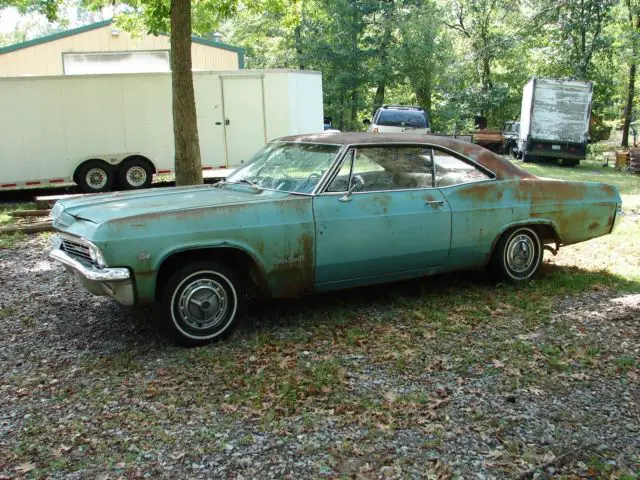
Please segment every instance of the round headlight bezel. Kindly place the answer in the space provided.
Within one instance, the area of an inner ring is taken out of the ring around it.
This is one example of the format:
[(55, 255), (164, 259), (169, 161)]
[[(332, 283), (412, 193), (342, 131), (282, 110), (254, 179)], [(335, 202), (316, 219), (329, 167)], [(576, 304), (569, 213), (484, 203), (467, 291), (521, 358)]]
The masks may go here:
[(94, 263), (100, 268), (105, 268), (106, 264), (104, 257), (99, 248), (95, 245), (87, 241), (89, 249), (89, 254), (92, 261)]

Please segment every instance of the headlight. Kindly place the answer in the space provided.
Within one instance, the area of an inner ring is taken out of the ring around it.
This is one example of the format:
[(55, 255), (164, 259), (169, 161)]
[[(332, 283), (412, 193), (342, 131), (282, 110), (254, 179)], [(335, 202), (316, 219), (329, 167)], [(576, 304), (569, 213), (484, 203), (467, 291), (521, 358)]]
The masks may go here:
[(105, 260), (99, 248), (92, 244), (89, 244), (89, 252), (91, 260), (100, 268), (105, 268), (106, 264)]

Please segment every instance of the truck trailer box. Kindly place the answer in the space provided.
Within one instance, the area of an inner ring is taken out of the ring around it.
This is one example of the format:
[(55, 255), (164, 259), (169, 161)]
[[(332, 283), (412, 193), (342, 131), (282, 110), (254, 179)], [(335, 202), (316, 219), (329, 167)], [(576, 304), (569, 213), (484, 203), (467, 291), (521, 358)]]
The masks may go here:
[(525, 161), (532, 161), (540, 157), (562, 159), (564, 164), (575, 165), (586, 156), (593, 88), (593, 84), (589, 82), (549, 79), (533, 77), (523, 88), (518, 145), (518, 150)]
[[(0, 78), (0, 190), (75, 182), (86, 192), (106, 191), (117, 188), (133, 189), (148, 187), (153, 174), (171, 173), (174, 167), (171, 73), (145, 73), (74, 76)], [(269, 140), (285, 135), (323, 131), (322, 81), (320, 72), (284, 70), (241, 70), (237, 71), (202, 71), (193, 73), (200, 146), (203, 169), (233, 168), (245, 162)]]

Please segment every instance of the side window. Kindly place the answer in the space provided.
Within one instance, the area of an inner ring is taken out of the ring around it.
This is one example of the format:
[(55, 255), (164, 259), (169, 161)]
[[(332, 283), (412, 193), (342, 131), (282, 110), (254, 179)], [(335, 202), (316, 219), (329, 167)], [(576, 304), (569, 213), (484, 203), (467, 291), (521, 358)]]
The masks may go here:
[(475, 166), (465, 162), (442, 150), (433, 149), (433, 157), (435, 165), (436, 179), (436, 187), (444, 187), (491, 179), (492, 177)]
[[(354, 191), (358, 192), (412, 189), (433, 187), (433, 167), (430, 147), (372, 147), (358, 148), (355, 153), (351, 175), (351, 182), (357, 181), (357, 185)], [(350, 182), (344, 182), (344, 175), (348, 172), (344, 164), (341, 170), (331, 184), (328, 191), (345, 191)]]
[(349, 181), (351, 173), (352, 160), (354, 151), (353, 150), (348, 152), (345, 158), (341, 167), (336, 176), (333, 180), (329, 185), (326, 191), (329, 192), (347, 192), (349, 185)]

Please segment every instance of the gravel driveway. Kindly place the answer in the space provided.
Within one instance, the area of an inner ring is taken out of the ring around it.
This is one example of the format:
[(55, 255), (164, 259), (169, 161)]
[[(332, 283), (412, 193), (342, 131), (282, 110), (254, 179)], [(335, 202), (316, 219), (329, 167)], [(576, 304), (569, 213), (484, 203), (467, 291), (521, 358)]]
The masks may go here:
[(497, 288), (477, 278), (446, 277), (287, 302), (263, 302), (253, 305), (246, 320), (230, 341), (191, 351), (176, 347), (156, 336), (148, 309), (126, 309), (107, 299), (90, 295), (46, 256), (47, 240), (36, 236), (0, 252), (0, 354), (0, 478), (29, 477), (72, 478), (515, 478), (540, 478), (550, 475), (633, 478), (640, 468), (640, 295), (596, 286), (584, 294), (559, 295), (538, 312), (516, 291)]

